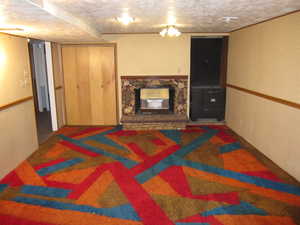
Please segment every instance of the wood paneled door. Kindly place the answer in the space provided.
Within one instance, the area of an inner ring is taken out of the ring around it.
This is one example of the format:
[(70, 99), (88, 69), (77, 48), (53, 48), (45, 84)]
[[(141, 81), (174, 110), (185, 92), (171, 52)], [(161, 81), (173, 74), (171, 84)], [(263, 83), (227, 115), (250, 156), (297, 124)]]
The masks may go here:
[(67, 125), (113, 125), (117, 124), (117, 109), (116, 86), (115, 57), (115, 45), (97, 45), (93, 44), (77, 45), (71, 45), (67, 44), (62, 46), (63, 67), (64, 76), (66, 109), (67, 121)]

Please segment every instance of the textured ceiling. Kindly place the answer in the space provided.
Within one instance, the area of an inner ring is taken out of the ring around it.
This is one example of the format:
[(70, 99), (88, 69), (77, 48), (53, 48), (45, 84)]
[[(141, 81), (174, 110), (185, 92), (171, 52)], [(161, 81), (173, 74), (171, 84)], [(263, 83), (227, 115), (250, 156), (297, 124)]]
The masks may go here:
[[(101, 33), (139, 33), (158, 32), (162, 29), (161, 27), (168, 23), (168, 16), (172, 15), (176, 18), (176, 22), (181, 32), (226, 32), (290, 12), (300, 9), (300, 0), (1, 0), (0, 11), (0, 24), (17, 25), (21, 25), (30, 28), (24, 32), (14, 32), (17, 34), (41, 39), (57, 41), (94, 41), (101, 40)], [(136, 19), (135, 22), (127, 26), (122, 25), (116, 22), (115, 18), (125, 12), (127, 12)], [(221, 18), (228, 16), (238, 17), (238, 19), (227, 23)]]

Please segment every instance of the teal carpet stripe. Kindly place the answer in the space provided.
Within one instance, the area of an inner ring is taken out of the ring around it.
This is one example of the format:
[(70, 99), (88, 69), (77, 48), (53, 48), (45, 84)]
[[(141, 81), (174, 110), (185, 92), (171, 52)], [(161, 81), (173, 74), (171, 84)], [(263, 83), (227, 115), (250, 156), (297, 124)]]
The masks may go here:
[(112, 208), (96, 208), (91, 206), (83, 205), (76, 205), (71, 203), (67, 203), (41, 199), (25, 197), (18, 196), (13, 199), (13, 201), (27, 204), (34, 205), (51, 208), (62, 210), (70, 210), (101, 215), (111, 217), (124, 219), (129, 220), (139, 221), (140, 219), (133, 208), (128, 204)]
[(264, 216), (268, 215), (267, 212), (262, 209), (258, 208), (247, 202), (241, 201), (241, 203), (237, 205), (233, 205), (225, 206), (218, 207), (208, 211), (201, 213), (202, 216), (225, 215), (227, 214), (230, 215), (260, 215)]
[(91, 136), (80, 139), (81, 143), (82, 142), (89, 140), (94, 140), (101, 143), (117, 148), (117, 149), (126, 151), (128, 150), (114, 141), (113, 140), (106, 137), (105, 136), (105, 135), (116, 132), (123, 129), (120, 128), (122, 127), (118, 127), (111, 129), (112, 130), (105, 131), (101, 133)]
[(47, 167), (37, 170), (37, 172), (40, 176), (44, 176), (52, 173), (62, 169), (70, 167), (76, 164), (80, 163), (84, 161), (84, 159), (80, 158), (75, 158), (73, 159), (72, 159), (56, 164), (52, 166)]
[(217, 131), (213, 130), (207, 132), (200, 137), (198, 138), (188, 145), (183, 147), (180, 149), (159, 162), (150, 168), (146, 170), (142, 173), (138, 174), (136, 177), (139, 183), (143, 183), (155, 176), (162, 171), (170, 166), (174, 165), (178, 162), (178, 157), (183, 157), (189, 153), (195, 150), (212, 137), (214, 136)]
[(44, 196), (51, 197), (63, 198), (67, 196), (70, 192), (71, 190), (64, 189), (58, 188), (48, 187), (38, 186), (28, 185), (24, 185), (21, 189), (21, 193), (28, 194)]
[(173, 159), (176, 165), (181, 166), (185, 166), (200, 170), (207, 172), (213, 173), (218, 175), (235, 179), (244, 182), (254, 184), (258, 186), (259, 186), (272, 189), (279, 191), (286, 192), (292, 194), (299, 195), (300, 197), (300, 187), (289, 185), (290, 184), (281, 183), (258, 177), (251, 176), (247, 175), (241, 173), (223, 169), (207, 165), (197, 162), (193, 162), (188, 160), (177, 158), (179, 159)]
[(237, 142), (228, 144), (225, 145), (220, 147), (220, 151), (221, 153), (225, 153), (233, 151), (241, 148), (241, 145)]
[(0, 193), (4, 191), (8, 186), (7, 184), (0, 184)]
[(136, 162), (131, 160), (115, 154), (108, 152), (103, 149), (97, 148), (86, 144), (81, 142), (80, 140), (76, 140), (63, 135), (58, 135), (64, 140), (70, 142), (76, 145), (91, 151), (96, 153), (101, 154), (114, 159), (121, 162), (122, 163), (128, 168), (130, 168), (136, 165), (138, 163)]

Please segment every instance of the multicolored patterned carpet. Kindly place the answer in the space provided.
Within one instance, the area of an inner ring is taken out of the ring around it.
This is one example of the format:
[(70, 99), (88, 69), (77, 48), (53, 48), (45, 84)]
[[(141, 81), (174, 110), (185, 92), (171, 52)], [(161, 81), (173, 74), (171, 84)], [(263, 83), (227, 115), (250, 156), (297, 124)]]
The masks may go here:
[(183, 130), (147, 131), (125, 131), (120, 127), (96, 127), (90, 128), (68, 127), (62, 129), (50, 140), (19, 166), (0, 181), (0, 225), (7, 225), (276, 225), (285, 225), (300, 224), (300, 185), (258, 153), (244, 147), (226, 126), (194, 126)]

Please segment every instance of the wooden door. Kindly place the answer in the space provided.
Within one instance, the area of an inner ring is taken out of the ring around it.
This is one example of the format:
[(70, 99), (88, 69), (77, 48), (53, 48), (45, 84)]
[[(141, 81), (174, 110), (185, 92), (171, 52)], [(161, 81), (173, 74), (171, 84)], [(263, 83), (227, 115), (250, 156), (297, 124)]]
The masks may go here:
[(92, 45), (63, 45), (62, 49), (65, 95), (67, 122), (68, 125), (113, 125), (117, 124), (117, 114), (116, 107), (117, 103), (116, 98), (115, 57), (114, 52), (114, 46)]

